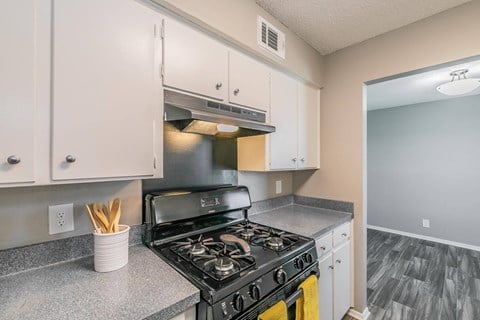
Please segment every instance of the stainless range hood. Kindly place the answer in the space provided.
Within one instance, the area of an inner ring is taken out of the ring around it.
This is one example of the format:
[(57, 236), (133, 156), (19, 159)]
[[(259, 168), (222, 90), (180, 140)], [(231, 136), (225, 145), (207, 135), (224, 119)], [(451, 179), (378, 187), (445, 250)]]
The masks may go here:
[(261, 111), (254, 111), (250, 109), (218, 103), (173, 91), (165, 90), (164, 102), (165, 106), (165, 121), (169, 122), (182, 132), (193, 133), (223, 137), (234, 138), (238, 137), (260, 135), (275, 132), (275, 127), (266, 124), (266, 113)]

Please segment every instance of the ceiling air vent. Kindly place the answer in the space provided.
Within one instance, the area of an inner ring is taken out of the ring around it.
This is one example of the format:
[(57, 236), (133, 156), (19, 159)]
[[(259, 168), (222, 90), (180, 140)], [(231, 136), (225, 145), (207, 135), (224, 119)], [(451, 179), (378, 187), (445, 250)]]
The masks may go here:
[(258, 35), (257, 37), (259, 45), (264, 48), (278, 56), (284, 59), (285, 57), (285, 34), (281, 32), (270, 23), (266, 21), (262, 16), (258, 16), (257, 22), (258, 20), (257, 31)]

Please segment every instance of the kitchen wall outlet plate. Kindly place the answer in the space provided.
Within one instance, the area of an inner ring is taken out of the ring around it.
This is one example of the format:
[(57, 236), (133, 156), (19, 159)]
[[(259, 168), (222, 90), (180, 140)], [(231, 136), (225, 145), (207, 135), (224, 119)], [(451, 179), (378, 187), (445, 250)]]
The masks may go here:
[(48, 207), (49, 225), (49, 235), (55, 234), (72, 231), (74, 230), (73, 209), (73, 203), (68, 204), (54, 205)]
[(423, 227), (426, 228), (430, 228), (430, 220), (428, 219), (423, 219)]
[(282, 193), (282, 182), (283, 181), (279, 180), (275, 182), (275, 190), (276, 194), (278, 194)]

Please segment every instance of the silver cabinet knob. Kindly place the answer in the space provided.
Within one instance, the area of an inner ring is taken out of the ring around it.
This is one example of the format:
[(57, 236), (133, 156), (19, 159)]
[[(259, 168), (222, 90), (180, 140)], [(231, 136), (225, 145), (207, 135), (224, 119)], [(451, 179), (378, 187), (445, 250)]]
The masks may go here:
[(292, 161), (295, 162), (297, 161), (297, 158), (292, 158)]
[(8, 165), (9, 164), (14, 165), (20, 163), (21, 160), (20, 157), (19, 157), (15, 155), (12, 155), (7, 158)]
[(76, 160), (75, 156), (71, 155), (67, 155), (65, 159), (67, 163), (74, 163)]
[(344, 237), (347, 237), (347, 233), (342, 233), (343, 238)]
[(303, 162), (305, 161), (305, 158), (303, 158), (299, 159)]
[(329, 269), (332, 269), (333, 271), (334, 267), (332, 264), (330, 267), (329, 265)]
[(336, 260), (337, 265), (338, 264), (341, 264), (342, 261), (340, 260)]
[(215, 86), (216, 90), (220, 90), (221, 86), (222, 88), (222, 83), (220, 82), (218, 82)]
[(320, 248), (323, 252), (324, 250), (325, 252), (326, 248), (325, 246), (321, 246)]
[(235, 96), (239, 94), (238, 93), (241, 91), (237, 88), (236, 89), (235, 88), (233, 92)]

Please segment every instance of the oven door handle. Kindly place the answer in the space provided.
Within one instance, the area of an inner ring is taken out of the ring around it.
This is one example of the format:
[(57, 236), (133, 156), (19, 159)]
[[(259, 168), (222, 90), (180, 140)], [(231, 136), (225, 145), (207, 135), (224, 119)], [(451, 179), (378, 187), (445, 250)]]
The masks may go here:
[(303, 289), (299, 289), (297, 290), (285, 300), (287, 307), (288, 308), (294, 304), (299, 298), (303, 296)]

